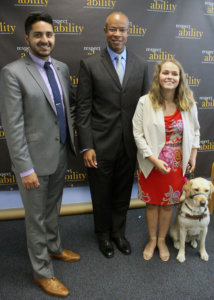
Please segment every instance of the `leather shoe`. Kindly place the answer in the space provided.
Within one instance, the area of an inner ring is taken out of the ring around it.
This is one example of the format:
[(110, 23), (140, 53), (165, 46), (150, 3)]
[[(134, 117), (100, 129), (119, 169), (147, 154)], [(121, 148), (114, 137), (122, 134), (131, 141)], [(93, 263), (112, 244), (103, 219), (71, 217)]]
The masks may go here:
[(99, 248), (101, 252), (102, 252), (104, 256), (108, 258), (112, 258), (114, 255), (114, 249), (112, 244), (111, 241), (107, 240), (109, 239), (105, 239), (103, 240), (99, 240)]
[(50, 256), (52, 258), (58, 259), (66, 262), (74, 262), (79, 260), (80, 259), (80, 255), (69, 250), (65, 249), (59, 254), (55, 254), (51, 253)]
[(55, 277), (48, 279), (42, 279), (34, 278), (34, 281), (40, 286), (41, 286), (44, 291), (49, 294), (61, 297), (65, 297), (69, 294), (69, 290)]
[(127, 255), (131, 254), (131, 248), (130, 244), (126, 238), (124, 237), (119, 237), (115, 238), (112, 238), (112, 239), (116, 245), (117, 247), (122, 253)]

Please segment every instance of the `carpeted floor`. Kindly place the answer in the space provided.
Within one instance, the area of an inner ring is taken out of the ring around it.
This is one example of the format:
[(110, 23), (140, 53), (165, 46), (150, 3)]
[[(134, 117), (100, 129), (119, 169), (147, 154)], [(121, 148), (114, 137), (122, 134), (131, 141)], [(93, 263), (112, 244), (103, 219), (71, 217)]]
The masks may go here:
[[(145, 219), (145, 209), (129, 210), (127, 222), (127, 238), (131, 242), (133, 253), (129, 256), (125, 256), (115, 249), (115, 256), (111, 259), (107, 259), (98, 251), (97, 244), (93, 231), (93, 214), (60, 217), (61, 236), (65, 247), (81, 254), (81, 260), (76, 263), (69, 263), (54, 261), (55, 274), (70, 290), (70, 295), (65, 299), (82, 300), (136, 300), (145, 299), (163, 300), (214, 299), (214, 218), (212, 216), (206, 243), (207, 251), (210, 256), (209, 262), (202, 261), (199, 256), (198, 250), (186, 245), (186, 262), (182, 264), (176, 260), (177, 250), (173, 248), (172, 241), (167, 239), (171, 254), (170, 260), (166, 262), (160, 261), (157, 249), (151, 261), (143, 261), (141, 252), (147, 240), (147, 233)], [(45, 294), (40, 288), (35, 285), (32, 279), (32, 272), (27, 252), (26, 244), (24, 220), (16, 220), (12, 221), (0, 221), (0, 300), (41, 300), (57, 298)]]

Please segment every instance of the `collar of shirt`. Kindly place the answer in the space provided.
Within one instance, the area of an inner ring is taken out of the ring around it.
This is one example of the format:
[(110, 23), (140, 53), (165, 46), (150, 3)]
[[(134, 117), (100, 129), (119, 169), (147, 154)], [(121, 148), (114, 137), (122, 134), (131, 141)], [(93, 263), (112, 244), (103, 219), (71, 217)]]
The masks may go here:
[[(110, 46), (107, 46), (107, 50), (109, 54), (113, 64), (116, 70), (116, 59), (115, 59), (119, 54), (113, 51), (108, 47)], [(125, 47), (123, 52), (121, 54), (120, 52), (121, 58), (121, 62), (124, 69), (125, 71), (126, 62), (126, 58), (127, 54), (126, 51), (126, 47)]]
[[(32, 54), (33, 53), (29, 51), (29, 55), (35, 64), (42, 77), (49, 92), (51, 96), (52, 101), (55, 107), (54, 101), (53, 94), (50, 84), (48, 80), (46, 72), (44, 68), (44, 65), (45, 61), (39, 58)], [(49, 56), (48, 60), (51, 64), (52, 65), (50, 65), (54, 73), (55, 78), (60, 92), (61, 98), (62, 99), (63, 99), (63, 95), (62, 88), (60, 83), (56, 72), (54, 68), (52, 63), (51, 63), (51, 59)], [(62, 101), (63, 108), (64, 110), (64, 104)]]
[[(34, 62), (38, 68), (44, 68), (44, 65), (45, 61), (37, 57), (33, 54), (31, 54), (33, 53), (29, 51), (29, 55)], [(51, 64), (51, 59), (49, 56), (48, 60)]]

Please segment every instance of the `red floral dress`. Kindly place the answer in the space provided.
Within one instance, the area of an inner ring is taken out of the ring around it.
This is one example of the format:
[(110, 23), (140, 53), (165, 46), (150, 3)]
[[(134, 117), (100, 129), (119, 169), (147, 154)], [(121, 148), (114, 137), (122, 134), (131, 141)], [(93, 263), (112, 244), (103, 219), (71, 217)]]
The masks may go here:
[(175, 110), (177, 111), (172, 115), (164, 117), (165, 126), (166, 134), (166, 140), (165, 144), (158, 158), (166, 162), (171, 169), (168, 174), (163, 174), (157, 169), (153, 168), (151, 172), (147, 178), (145, 178), (141, 170), (139, 170), (138, 191), (138, 197), (143, 201), (150, 204), (159, 205), (167, 205), (179, 203), (180, 197), (185, 180), (185, 177), (181, 174), (183, 173), (182, 166), (182, 154), (181, 150), (182, 146), (183, 124), (181, 114), (179, 110)]

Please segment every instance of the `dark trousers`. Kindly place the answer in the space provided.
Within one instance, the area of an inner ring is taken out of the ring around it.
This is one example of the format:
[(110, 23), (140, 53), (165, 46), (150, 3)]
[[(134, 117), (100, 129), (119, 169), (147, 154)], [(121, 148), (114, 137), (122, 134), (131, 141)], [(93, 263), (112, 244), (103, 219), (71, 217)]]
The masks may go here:
[(125, 232), (126, 219), (127, 211), (129, 207), (136, 161), (135, 159), (130, 160), (125, 151), (123, 144), (122, 143), (115, 158), (109, 161), (98, 159), (98, 168), (88, 168), (88, 175), (93, 207), (95, 231), (99, 239), (104, 239), (114, 237), (124, 236)]

